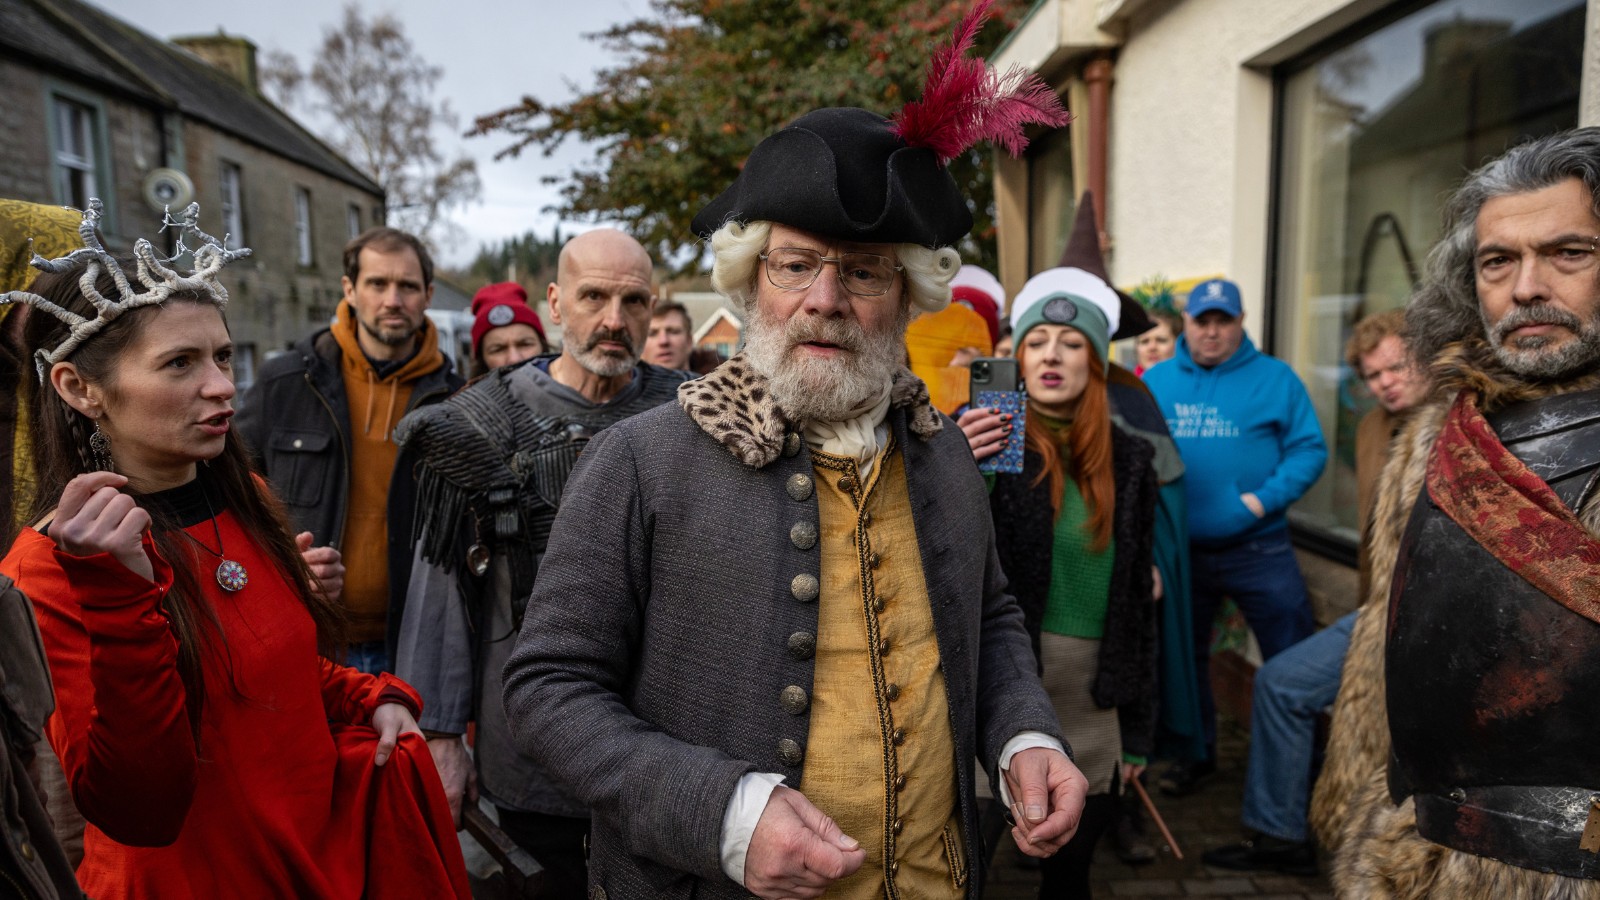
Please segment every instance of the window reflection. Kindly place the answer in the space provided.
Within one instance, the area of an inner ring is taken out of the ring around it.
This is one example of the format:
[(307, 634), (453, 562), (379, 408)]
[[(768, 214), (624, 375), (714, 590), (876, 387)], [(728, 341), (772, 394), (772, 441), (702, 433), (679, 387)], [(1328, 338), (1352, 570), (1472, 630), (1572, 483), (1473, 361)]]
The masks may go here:
[(1404, 305), (1427, 253), (1439, 237), (1441, 203), (1466, 172), (1517, 143), (1576, 125), (1584, 27), (1583, 0), (1444, 0), (1354, 37), (1337, 48), (1291, 66), (1282, 75), (1275, 320), (1277, 354), (1294, 366), (1310, 392), (1332, 452), (1325, 475), (1292, 512), (1295, 522), (1354, 541), (1357, 533), (1354, 440), (1357, 421), (1373, 404), (1357, 375), (1342, 364), (1342, 349), (1354, 323), (1364, 315)]

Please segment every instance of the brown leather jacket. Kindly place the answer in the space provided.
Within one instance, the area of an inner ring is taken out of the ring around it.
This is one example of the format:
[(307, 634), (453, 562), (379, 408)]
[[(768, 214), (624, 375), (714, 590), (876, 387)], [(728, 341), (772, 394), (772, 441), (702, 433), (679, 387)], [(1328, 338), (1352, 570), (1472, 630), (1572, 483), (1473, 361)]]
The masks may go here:
[(0, 894), (36, 900), (65, 900), (83, 897), (66, 856), (56, 838), (37, 783), (36, 750), (42, 746), (44, 724), (54, 707), (54, 696), (43, 648), (29, 600), (4, 576), (0, 574), (0, 719), (5, 737), (0, 742), (0, 777), (3, 781), (0, 809), (0, 827), (6, 839), (0, 841)]

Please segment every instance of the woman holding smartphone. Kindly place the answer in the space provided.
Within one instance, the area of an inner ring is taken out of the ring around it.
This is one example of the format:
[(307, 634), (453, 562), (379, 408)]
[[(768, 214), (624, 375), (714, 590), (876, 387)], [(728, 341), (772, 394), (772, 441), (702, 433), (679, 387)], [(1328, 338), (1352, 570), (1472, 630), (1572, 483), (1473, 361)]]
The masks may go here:
[(1096, 843), (1111, 822), (1119, 786), (1140, 773), (1153, 746), (1156, 706), (1156, 626), (1151, 557), (1157, 485), (1150, 444), (1119, 429), (1111, 421), (1106, 386), (1109, 335), (1116, 330), (1120, 300), (1103, 282), (1078, 269), (1056, 268), (1041, 273), (1029, 281), (1013, 303), (1015, 346), (1026, 397), (1025, 425), (1019, 435), (988, 408), (965, 412), (959, 421), (978, 460), (997, 454), (1009, 439), (1024, 441), (1023, 472), (991, 475), (991, 508), (1000, 560), (1022, 608), (1038, 657), (1042, 676), (1076, 760), (1091, 786), (1078, 834), (1060, 853), (1043, 861), (1040, 898), (1089, 898), (1089, 867)]

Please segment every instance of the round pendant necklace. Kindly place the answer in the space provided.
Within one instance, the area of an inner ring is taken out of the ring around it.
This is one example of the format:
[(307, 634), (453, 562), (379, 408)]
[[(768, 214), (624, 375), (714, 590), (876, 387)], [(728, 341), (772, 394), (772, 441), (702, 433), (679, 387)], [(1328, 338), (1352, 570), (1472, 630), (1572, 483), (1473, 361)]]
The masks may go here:
[(209, 501), (209, 496), (202, 485), (202, 495), (205, 500), (219, 549), (213, 550), (202, 541), (184, 530), (179, 531), (206, 551), (219, 559), (219, 563), (215, 572), (215, 578), (220, 587), (229, 592), (237, 592), (248, 584), (248, 574), (244, 566), (239, 562), (226, 558), (224, 544), (214, 511)]

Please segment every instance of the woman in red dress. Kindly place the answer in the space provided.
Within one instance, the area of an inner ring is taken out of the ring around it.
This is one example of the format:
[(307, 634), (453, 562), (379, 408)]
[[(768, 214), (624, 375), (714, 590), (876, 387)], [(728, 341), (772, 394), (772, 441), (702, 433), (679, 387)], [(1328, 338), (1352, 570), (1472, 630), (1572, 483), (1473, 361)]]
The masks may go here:
[[(466, 876), (444, 797), (417, 726), (420, 699), (393, 676), (367, 676), (328, 660), (343, 643), (338, 605), (321, 590), (271, 496), (251, 472), (245, 450), (231, 432), (233, 346), (221, 309), (227, 295), (207, 277), (174, 291), (146, 282), (142, 293), (107, 275), (110, 259), (102, 254), (88, 263), (94, 293), (127, 309), (106, 317), (85, 296), (83, 264), (35, 280), (29, 301), (28, 346), (59, 356), (44, 369), (33, 433), (43, 514), (21, 534), (0, 566), (34, 601), (59, 701), (47, 735), (62, 761), (73, 799), (89, 823), (78, 877), (94, 898), (193, 897), (327, 898), (467, 896)], [(85, 338), (39, 299), (90, 320), (111, 320)]]

